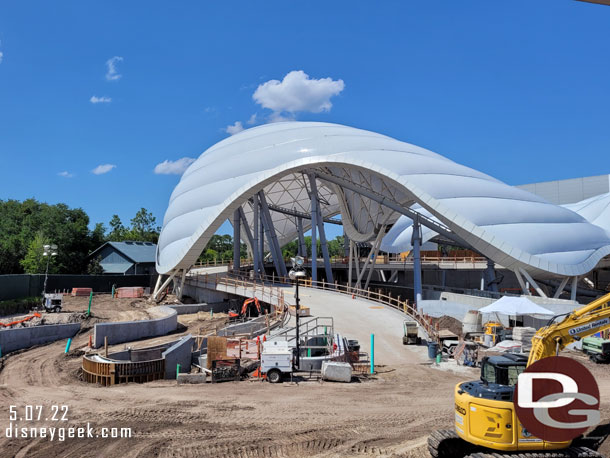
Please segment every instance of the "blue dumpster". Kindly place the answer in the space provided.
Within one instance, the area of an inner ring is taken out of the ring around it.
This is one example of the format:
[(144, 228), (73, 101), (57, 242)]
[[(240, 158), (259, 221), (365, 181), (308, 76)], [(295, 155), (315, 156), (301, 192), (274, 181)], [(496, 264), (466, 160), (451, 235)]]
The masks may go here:
[(430, 359), (435, 360), (438, 352), (438, 344), (435, 342), (429, 342), (428, 345), (428, 355)]

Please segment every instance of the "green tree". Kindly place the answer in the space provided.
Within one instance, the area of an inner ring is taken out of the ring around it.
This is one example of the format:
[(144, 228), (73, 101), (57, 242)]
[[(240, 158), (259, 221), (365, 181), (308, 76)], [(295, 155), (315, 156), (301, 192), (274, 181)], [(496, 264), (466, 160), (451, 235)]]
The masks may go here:
[(21, 265), (26, 273), (33, 274), (40, 274), (45, 273), (47, 262), (49, 262), (49, 272), (55, 271), (54, 256), (50, 256), (50, 253), (45, 256), (44, 244), (45, 245), (49, 244), (49, 242), (42, 232), (38, 232), (29, 244), (27, 252), (24, 258), (20, 262)]
[(121, 241), (125, 240), (126, 235), (127, 231), (118, 215), (114, 214), (110, 222), (109, 221), (110, 231), (108, 237), (108, 241)]
[(145, 208), (141, 208), (131, 220), (131, 226), (126, 235), (128, 240), (140, 241), (144, 241), (156, 243), (158, 240), (160, 229), (156, 224), (156, 219), (152, 213), (147, 211)]

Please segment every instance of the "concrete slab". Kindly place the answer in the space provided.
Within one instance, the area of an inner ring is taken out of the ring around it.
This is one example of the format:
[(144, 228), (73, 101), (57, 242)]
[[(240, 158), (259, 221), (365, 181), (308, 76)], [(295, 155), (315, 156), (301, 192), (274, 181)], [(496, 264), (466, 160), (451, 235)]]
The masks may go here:
[(334, 362), (324, 361), (322, 363), (321, 372), (323, 380), (342, 382), (347, 383), (351, 382), (352, 373), (352, 369), (350, 363), (338, 362)]

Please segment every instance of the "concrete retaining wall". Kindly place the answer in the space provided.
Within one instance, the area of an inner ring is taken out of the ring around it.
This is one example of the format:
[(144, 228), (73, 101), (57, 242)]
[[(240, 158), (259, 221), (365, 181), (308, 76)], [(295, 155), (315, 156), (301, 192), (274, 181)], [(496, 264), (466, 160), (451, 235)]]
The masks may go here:
[(189, 314), (193, 314), (199, 312), (210, 312), (211, 309), (216, 313), (220, 312), (224, 313), (228, 311), (231, 305), (231, 302), (218, 302), (214, 303), (185, 304), (169, 304), (165, 306), (176, 310), (178, 315)]
[(165, 379), (175, 379), (176, 375), (177, 363), (181, 366), (180, 373), (189, 373), (191, 368), (191, 362), (192, 348), (194, 341), (194, 339), (190, 333), (168, 348), (162, 355), (165, 360)]
[(166, 306), (162, 306), (157, 309), (166, 315), (164, 317), (149, 320), (103, 323), (96, 324), (94, 328), (94, 347), (98, 348), (104, 345), (104, 337), (108, 338), (108, 344), (116, 344), (133, 341), (145, 338), (165, 335), (176, 330), (177, 326), (177, 312), (173, 309)]
[(23, 328), (0, 330), (0, 346), (3, 354), (37, 345), (41, 345), (56, 341), (73, 337), (80, 331), (80, 323), (65, 324), (46, 325)]

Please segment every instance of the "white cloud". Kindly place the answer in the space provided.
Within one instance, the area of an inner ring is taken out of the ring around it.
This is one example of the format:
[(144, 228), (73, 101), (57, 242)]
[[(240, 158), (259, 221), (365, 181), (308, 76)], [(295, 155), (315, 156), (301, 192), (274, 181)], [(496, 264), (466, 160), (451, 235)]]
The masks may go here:
[(282, 122), (293, 121), (297, 118), (292, 114), (284, 114), (277, 112), (273, 112), (268, 118), (267, 122), (269, 123)]
[(99, 97), (95, 96), (93, 96), (90, 98), (90, 102), (93, 104), (104, 103), (109, 103), (113, 100), (109, 97), (103, 96)]
[(255, 102), (266, 108), (270, 109), (277, 113), (287, 112), (291, 113), (300, 112), (307, 112), (318, 113), (332, 109), (331, 97), (340, 94), (345, 86), (343, 80), (332, 80), (331, 78), (311, 79), (302, 70), (288, 72), (282, 81), (271, 80), (259, 85), (252, 96)]
[(3, 57), (3, 52), (0, 51), (0, 63), (2, 63)]
[(171, 174), (182, 175), (185, 171), (196, 159), (188, 157), (184, 157), (175, 161), (166, 160), (156, 165), (154, 169), (154, 174)]
[(244, 130), (244, 128), (241, 121), (237, 121), (232, 125), (230, 125), (225, 128), (225, 132), (231, 135), (234, 135)]
[(110, 164), (101, 164), (92, 170), (92, 173), (98, 175), (104, 174), (109, 172), (113, 169), (116, 168), (116, 165)]
[(117, 63), (124, 61), (123, 57), (118, 56), (114, 56), (106, 61), (107, 71), (105, 76), (108, 81), (114, 81), (119, 79), (123, 76), (119, 74), (116, 67)]
[(257, 113), (255, 113), (248, 119), (247, 123), (248, 125), (252, 125), (256, 123), (257, 121)]
[(69, 171), (61, 171), (63, 172), (59, 172), (58, 175), (59, 176), (66, 178), (70, 178), (74, 176), (73, 174), (68, 172)]

